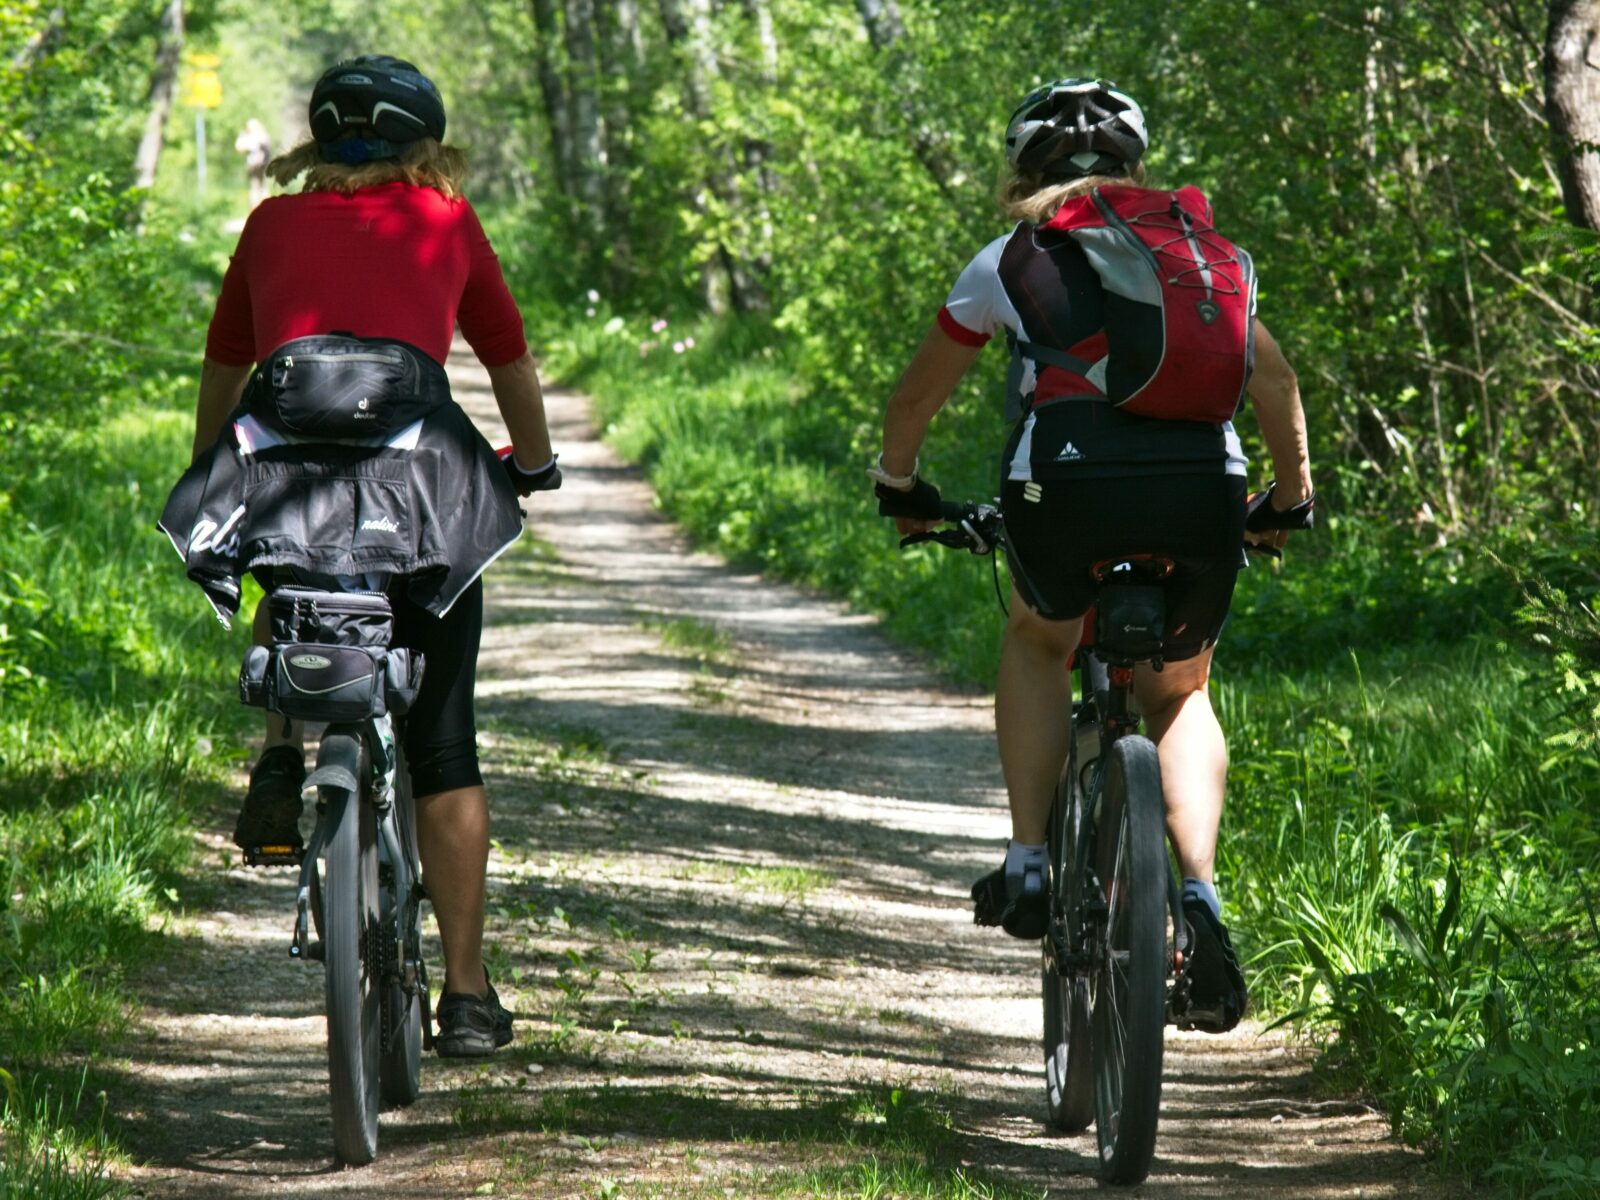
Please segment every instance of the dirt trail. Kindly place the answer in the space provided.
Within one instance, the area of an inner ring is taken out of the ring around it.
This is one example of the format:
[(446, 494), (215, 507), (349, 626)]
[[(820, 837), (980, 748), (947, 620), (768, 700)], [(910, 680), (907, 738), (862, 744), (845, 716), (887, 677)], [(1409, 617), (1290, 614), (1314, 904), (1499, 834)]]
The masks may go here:
[[(353, 1194), (401, 1198), (470, 1196), (757, 1196), (1061, 1194), (1094, 1191), (1092, 1134), (1064, 1139), (1043, 1128), (1036, 950), (971, 925), (965, 888), (995, 857), (1006, 833), (986, 697), (942, 686), (863, 617), (694, 553), (654, 509), (649, 488), (595, 439), (581, 397), (555, 392), (548, 401), (567, 486), (532, 503), (533, 535), (490, 571), (479, 711), (497, 840), (491, 867), (490, 969), (520, 1020), (516, 1045), (484, 1067), (425, 1062), (423, 1100), (382, 1120), (380, 1162), (366, 1170), (337, 1170), (328, 1148), (320, 974), (287, 958), (291, 875), (238, 869), (222, 833), (207, 831), (175, 947), (133, 981), (146, 1005), (123, 1051), (109, 1103), (138, 1165), (122, 1171), (151, 1197)], [(1137, 1195), (1169, 1197), (1444, 1196), (1371, 1111), (1314, 1099), (1304, 1057), (1249, 1026), (1224, 1039), (1169, 1033), (1165, 1108), (1155, 1173)], [(469, 357), (450, 361), (458, 396), (486, 429), (499, 426), (483, 373)], [(221, 802), (211, 828), (232, 827)]]

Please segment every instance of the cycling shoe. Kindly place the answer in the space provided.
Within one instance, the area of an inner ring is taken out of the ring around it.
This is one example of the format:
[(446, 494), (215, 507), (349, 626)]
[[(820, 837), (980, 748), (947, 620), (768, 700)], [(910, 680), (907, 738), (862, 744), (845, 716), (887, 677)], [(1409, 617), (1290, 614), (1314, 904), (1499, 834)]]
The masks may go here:
[(1221, 1033), (1234, 1029), (1248, 1008), (1248, 991), (1226, 928), (1202, 899), (1187, 896), (1183, 902), (1183, 913), (1191, 934), (1191, 943), (1184, 965), (1182, 987), (1184, 1001), (1174, 1007), (1173, 1018), (1179, 1028)]
[(480, 1057), (489, 1055), (512, 1040), (512, 1014), (503, 1007), (492, 985), (488, 985), (486, 996), (481, 998), (471, 993), (447, 993), (442, 996), (436, 1008), (439, 1031), (434, 1041), (436, 1051), (440, 1057)]
[(1044, 887), (1042, 874), (1031, 872), (1025, 876), (1023, 889), (1015, 897), (1009, 894), (1004, 866), (979, 879), (972, 887), (971, 894), (974, 904), (974, 922), (981, 926), (1001, 926), (1009, 936), (1032, 941), (1043, 937), (1048, 926), (1048, 890)]
[(232, 834), (234, 843), (246, 852), (247, 860), (254, 857), (269, 861), (297, 860), (303, 848), (299, 824), (303, 808), (302, 791), (305, 775), (303, 754), (293, 746), (281, 745), (266, 750), (252, 769), (249, 788)]

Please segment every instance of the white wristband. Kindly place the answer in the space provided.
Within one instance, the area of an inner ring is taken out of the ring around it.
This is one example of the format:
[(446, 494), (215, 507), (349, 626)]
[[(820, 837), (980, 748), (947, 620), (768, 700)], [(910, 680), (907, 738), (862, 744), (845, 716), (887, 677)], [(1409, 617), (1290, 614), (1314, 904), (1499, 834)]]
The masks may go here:
[(883, 456), (881, 452), (877, 457), (875, 465), (866, 469), (867, 476), (874, 481), (895, 489), (906, 490), (913, 486), (917, 480), (920, 467), (920, 458), (915, 459), (912, 471), (906, 475), (896, 476), (889, 473), (883, 468)]

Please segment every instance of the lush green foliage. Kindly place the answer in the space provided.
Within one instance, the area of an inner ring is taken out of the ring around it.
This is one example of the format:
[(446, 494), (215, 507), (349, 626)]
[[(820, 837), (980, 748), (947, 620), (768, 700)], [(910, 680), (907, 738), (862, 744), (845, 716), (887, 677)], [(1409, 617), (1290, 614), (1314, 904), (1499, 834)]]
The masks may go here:
[[(1005, 104), (1044, 76), (1113, 75), (1147, 105), (1155, 180), (1200, 182), (1215, 198), (1222, 228), (1257, 255), (1265, 318), (1288, 349), (1306, 390), (1326, 523), (1282, 571), (1249, 572), (1217, 675), (1236, 762), (1223, 879), (1268, 1003), (1326, 1039), (1329, 1068), (1386, 1102), (1401, 1132), (1528, 1195), (1590, 1195), (1596, 1186), (1595, 902), (1584, 884), (1600, 858), (1591, 814), (1600, 719), (1600, 626), (1596, 626), (1595, 241), (1563, 222), (1541, 110), (1540, 6), (1534, 2), (1082, 5), (1044, 30), (1035, 5), (900, 4), (906, 29), (865, 32), (858, 7), (803, 0), (640, 6), (637, 30), (609, 26), (625, 6), (598, 5), (601, 50), (629, 60), (594, 76), (562, 6), (514, 0), (188, 4), (190, 45), (222, 54), (226, 99), (212, 118), (211, 201), (189, 195), (196, 144), (176, 112), (153, 198), (127, 192), (162, 4), (21, 2), (0, 10), (0, 873), (0, 1061), (11, 1083), (0, 1127), (0, 1187), (69, 1165), (58, 1194), (96, 1195), (97, 1120), (64, 1070), (120, 1019), (119, 963), (147, 937), (189, 844), (177, 831), (217, 756), (208, 740), (230, 706), (214, 685), (233, 655), (150, 531), (155, 506), (185, 453), (189, 367), (226, 247), (216, 233), (239, 200), (231, 134), (252, 114), (289, 142), (306, 85), (330, 59), (376, 48), (413, 57), (445, 87), (452, 133), (478, 165), (472, 188), (557, 372), (594, 390), (614, 442), (647, 464), (667, 506), (703, 539), (737, 557), (850, 598), (968, 679), (986, 679), (998, 639), (986, 564), (924, 550), (902, 555), (867, 508), (859, 468), (875, 447), (883, 398), (961, 264), (1002, 227), (989, 201)], [(948, 495), (993, 494), (999, 353), (968, 379), (939, 420), (925, 456)], [(600, 112), (600, 158), (562, 141), (583, 111)], [(698, 316), (707, 302), (741, 312), (729, 321)]]
[(153, 526), (161, 501), (187, 453), (197, 299), (189, 291), (190, 250), (128, 185), (161, 4), (85, 3), (62, 10), (43, 4), (12, 5), (0, 15), (0, 106), (8, 120), (0, 135), (0, 1069), (0, 1193), (93, 1198), (118, 1191), (96, 1169), (111, 1150), (94, 1097), (92, 1058), (125, 1015), (124, 967), (144, 952), (189, 852), (197, 783), (216, 773), (212, 741), (227, 697), (216, 689), (231, 652)]

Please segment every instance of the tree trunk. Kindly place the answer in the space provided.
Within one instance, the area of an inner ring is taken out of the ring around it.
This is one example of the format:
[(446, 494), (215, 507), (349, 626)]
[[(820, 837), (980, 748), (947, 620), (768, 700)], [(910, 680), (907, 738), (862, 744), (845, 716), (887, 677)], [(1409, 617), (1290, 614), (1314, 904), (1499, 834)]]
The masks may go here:
[(1544, 62), (1547, 118), (1558, 143), (1558, 168), (1567, 215), (1574, 224), (1600, 231), (1600, 0), (1550, 0)]
[(148, 189), (153, 186), (173, 97), (184, 36), (183, 0), (170, 0), (162, 16), (160, 37), (148, 97), (150, 109), (134, 164), (135, 187)]
[[(703, 122), (711, 115), (710, 82), (717, 72), (716, 58), (710, 44), (707, 0), (658, 0), (661, 21), (669, 43), (684, 59), (686, 109), (695, 122)], [(708, 310), (715, 315), (724, 315), (737, 300), (734, 272), (731, 268), (732, 256), (720, 238), (702, 266), (702, 288)], [(710, 210), (710, 198), (721, 191), (718, 167), (714, 163), (708, 167), (709, 180), (696, 190), (691, 203), (702, 217)]]
[(569, 90), (574, 180), (574, 189), (582, 208), (581, 216), (589, 236), (603, 241), (604, 156), (602, 142), (598, 85), (599, 75), (593, 0), (565, 0), (565, 37), (570, 76)]
[(557, 57), (562, 42), (554, 0), (531, 0), (531, 7), (538, 36), (535, 50), (539, 86), (550, 133), (552, 157), (558, 189), (563, 196), (573, 196), (575, 179), (572, 122), (568, 99)]
[(602, 73), (602, 117), (606, 168), (604, 204), (610, 246), (607, 265), (608, 289), (617, 294), (625, 290), (633, 275), (633, 256), (631, 242), (633, 143), (633, 81), (639, 78), (645, 64), (637, 0), (614, 0), (600, 5), (600, 57)]
[(58, 6), (49, 11), (44, 24), (28, 40), (12, 60), (13, 71), (25, 72), (50, 53), (62, 30), (65, 15), (63, 7)]
[(908, 129), (914, 154), (941, 191), (948, 195), (957, 175), (943, 144), (943, 138), (933, 129), (918, 100), (917, 69), (904, 47), (906, 33), (896, 0), (855, 0), (871, 43), (885, 58), (891, 88), (901, 96), (899, 109)]
[[(765, 276), (771, 269), (773, 262), (772, 246), (774, 233), (770, 209), (770, 198), (776, 187), (776, 181), (768, 164), (772, 148), (766, 139), (750, 138), (744, 143), (744, 163), (746, 172), (756, 183), (759, 208), (756, 217), (756, 249), (754, 263), (758, 275)], [(768, 95), (776, 90), (778, 83), (778, 48), (768, 0), (743, 0), (744, 13), (753, 22), (758, 51), (758, 85)]]

